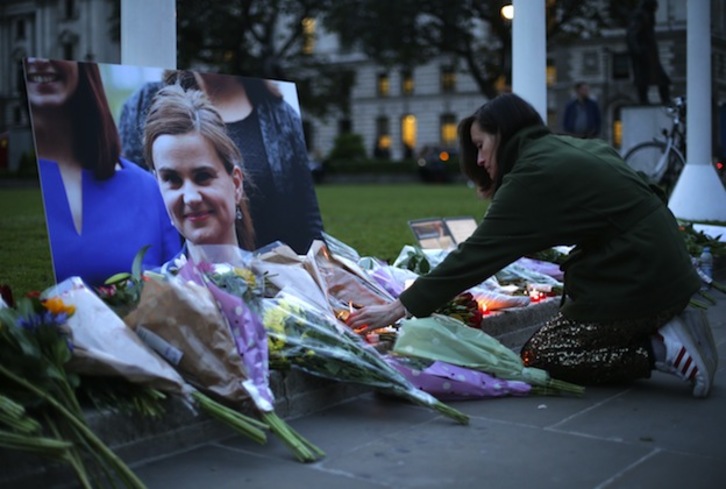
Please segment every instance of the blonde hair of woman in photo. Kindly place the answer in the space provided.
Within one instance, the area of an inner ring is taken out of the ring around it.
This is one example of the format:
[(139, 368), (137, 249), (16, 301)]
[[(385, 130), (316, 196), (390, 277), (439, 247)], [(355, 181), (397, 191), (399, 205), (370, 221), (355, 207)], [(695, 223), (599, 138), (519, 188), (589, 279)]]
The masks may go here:
[(243, 186), (245, 176), (241, 154), (237, 146), (228, 135), (222, 118), (204, 93), (198, 90), (184, 90), (180, 85), (169, 85), (158, 92), (149, 111), (144, 130), (144, 156), (154, 172), (167, 210), (176, 228), (186, 240), (188, 249), (193, 254), (196, 247), (203, 245), (232, 245), (250, 250), (254, 247), (254, 231)]

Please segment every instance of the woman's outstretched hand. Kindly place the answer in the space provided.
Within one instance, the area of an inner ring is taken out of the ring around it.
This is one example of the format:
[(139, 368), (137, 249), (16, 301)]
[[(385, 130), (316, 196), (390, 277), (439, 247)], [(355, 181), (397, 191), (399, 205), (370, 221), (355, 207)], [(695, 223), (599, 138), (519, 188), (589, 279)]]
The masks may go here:
[(364, 333), (390, 325), (402, 318), (406, 315), (406, 309), (397, 298), (395, 301), (384, 305), (374, 305), (366, 306), (358, 310), (351, 312), (346, 322), (348, 326), (358, 333)]

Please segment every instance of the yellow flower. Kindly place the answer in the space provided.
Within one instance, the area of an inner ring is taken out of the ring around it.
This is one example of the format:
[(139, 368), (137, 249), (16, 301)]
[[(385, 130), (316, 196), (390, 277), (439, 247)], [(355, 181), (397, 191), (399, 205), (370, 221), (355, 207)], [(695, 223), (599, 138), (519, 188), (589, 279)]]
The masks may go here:
[(287, 315), (285, 311), (277, 308), (266, 311), (263, 317), (263, 321), (268, 333), (268, 346), (271, 352), (282, 350), (285, 345), (285, 322), (287, 318)]
[(234, 274), (239, 277), (243, 278), (250, 288), (254, 288), (256, 284), (256, 278), (254, 274), (248, 269), (238, 268), (240, 267), (234, 267)]
[(43, 301), (43, 306), (50, 312), (57, 315), (64, 313), (70, 316), (75, 312), (75, 306), (71, 305), (67, 305), (58, 297), (54, 297)]

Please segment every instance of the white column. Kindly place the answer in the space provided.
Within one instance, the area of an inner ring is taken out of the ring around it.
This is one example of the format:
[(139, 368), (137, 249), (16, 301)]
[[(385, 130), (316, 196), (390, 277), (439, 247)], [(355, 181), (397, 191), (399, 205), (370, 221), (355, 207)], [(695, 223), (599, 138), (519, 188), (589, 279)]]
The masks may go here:
[(176, 9), (175, 0), (121, 0), (121, 63), (130, 65), (160, 67), (172, 69), (176, 68)]
[(710, 0), (688, 0), (687, 5), (687, 147), (686, 164), (669, 200), (669, 207), (677, 218), (692, 221), (726, 221), (726, 192), (712, 164), (712, 116)]
[(513, 0), (514, 14), (512, 25), (512, 80), (513, 92), (529, 102), (540, 114), (544, 121), (547, 121), (546, 51), (546, 19), (545, 0)]

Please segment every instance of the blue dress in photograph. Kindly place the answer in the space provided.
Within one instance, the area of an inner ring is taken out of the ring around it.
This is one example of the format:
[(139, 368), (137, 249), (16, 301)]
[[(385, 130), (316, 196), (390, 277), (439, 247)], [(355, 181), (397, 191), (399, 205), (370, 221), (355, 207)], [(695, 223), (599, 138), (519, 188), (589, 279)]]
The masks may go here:
[(98, 286), (111, 276), (120, 272), (130, 272), (134, 258), (143, 246), (150, 245), (144, 257), (143, 264), (145, 269), (156, 268), (176, 255), (181, 250), (181, 240), (167, 213), (156, 181), (152, 175), (129, 161), (120, 159), (120, 167), (112, 177), (106, 180), (96, 180), (91, 170), (82, 169), (82, 229), (79, 234), (75, 228), (59, 168), (54, 161), (39, 159), (40, 178), (55, 275), (57, 283), (71, 276), (79, 276), (89, 285)]

